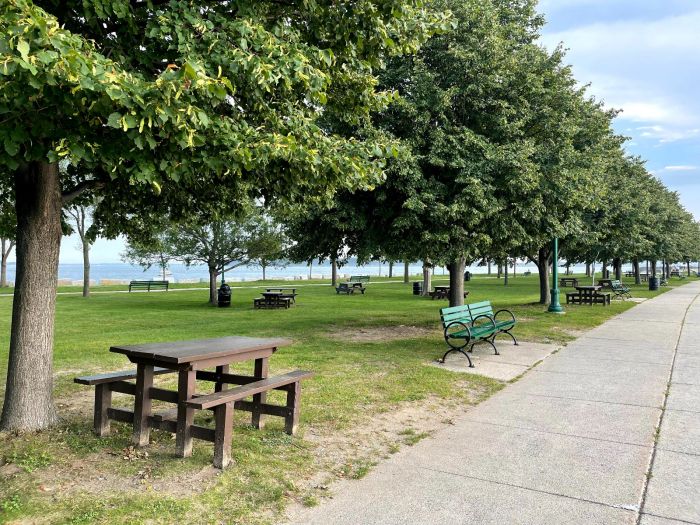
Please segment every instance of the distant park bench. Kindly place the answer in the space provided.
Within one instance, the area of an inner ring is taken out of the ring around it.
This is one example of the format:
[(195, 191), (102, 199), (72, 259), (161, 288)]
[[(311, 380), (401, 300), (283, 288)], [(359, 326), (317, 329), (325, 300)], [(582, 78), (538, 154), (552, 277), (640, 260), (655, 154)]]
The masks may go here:
[(152, 290), (159, 289), (163, 289), (167, 291), (169, 288), (169, 281), (144, 281), (134, 280), (129, 283), (129, 293), (134, 289), (144, 289), (150, 292)]
[[(505, 309), (494, 312), (490, 300), (481, 302), (441, 309), (441, 318), (445, 340), (450, 348), (443, 356), (441, 361), (444, 363), (447, 355), (452, 352), (459, 352), (467, 357), (470, 367), (474, 366), (469, 356), (463, 349), (471, 344), (468, 351), (471, 352), (475, 344), (481, 341), (489, 343), (497, 356), (499, 353), (494, 343), (496, 336), (502, 333), (509, 335), (513, 340), (515, 345), (519, 344), (510, 331), (517, 323), (513, 313)], [(497, 319), (500, 313), (508, 314), (511, 318)], [(456, 340), (464, 342), (455, 344)]]

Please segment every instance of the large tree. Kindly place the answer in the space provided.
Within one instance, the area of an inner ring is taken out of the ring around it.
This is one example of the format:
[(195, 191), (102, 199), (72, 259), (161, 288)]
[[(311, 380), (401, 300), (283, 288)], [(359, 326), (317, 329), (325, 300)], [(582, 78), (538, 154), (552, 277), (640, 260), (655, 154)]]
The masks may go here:
[[(337, 186), (362, 186), (378, 176), (385, 150), (381, 142), (349, 139), (324, 131), (315, 123), (320, 113), (334, 114), (338, 120), (354, 121), (391, 98), (377, 91), (373, 71), (388, 54), (410, 51), (447, 21), (443, 15), (426, 12), (413, 0), (369, 0), (357, 3), (342, 2), (214, 1), (206, 4), (174, 0), (152, 2), (81, 0), (4, 0), (0, 28), (0, 172), (14, 187), (17, 218), (17, 271), (5, 400), (0, 429), (42, 429), (57, 420), (52, 401), (52, 349), (56, 284), (62, 207), (89, 188), (102, 198), (94, 219), (106, 234), (116, 235), (123, 229), (143, 229), (153, 216), (167, 212), (181, 219), (193, 207), (203, 212), (236, 208), (239, 203), (262, 195), (268, 202), (304, 194), (327, 198)], [(59, 158), (80, 166), (83, 179), (64, 178), (58, 168)]]

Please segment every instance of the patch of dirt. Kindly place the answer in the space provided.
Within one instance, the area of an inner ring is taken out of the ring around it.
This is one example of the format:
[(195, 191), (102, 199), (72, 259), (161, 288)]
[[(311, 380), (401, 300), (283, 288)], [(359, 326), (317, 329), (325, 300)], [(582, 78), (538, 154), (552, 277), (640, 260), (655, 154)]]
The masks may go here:
[[(351, 342), (383, 342), (395, 340), (422, 337), (435, 334), (437, 330), (421, 327), (403, 325), (393, 326), (367, 327), (353, 328), (344, 332), (344, 339)], [(330, 337), (337, 338), (337, 330), (328, 334)]]

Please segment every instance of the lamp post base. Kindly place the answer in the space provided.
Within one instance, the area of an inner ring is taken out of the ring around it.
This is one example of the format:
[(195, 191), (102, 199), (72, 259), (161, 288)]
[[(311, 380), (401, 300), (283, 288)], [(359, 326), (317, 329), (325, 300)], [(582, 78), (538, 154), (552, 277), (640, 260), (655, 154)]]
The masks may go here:
[(565, 312), (559, 301), (559, 289), (555, 288), (551, 290), (551, 300), (550, 305), (547, 312), (551, 313), (564, 314)]

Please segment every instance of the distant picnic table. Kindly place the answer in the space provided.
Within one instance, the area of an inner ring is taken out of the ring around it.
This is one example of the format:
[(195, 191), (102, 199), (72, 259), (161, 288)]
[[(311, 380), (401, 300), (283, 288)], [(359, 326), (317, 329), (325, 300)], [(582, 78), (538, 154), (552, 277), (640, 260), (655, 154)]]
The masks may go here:
[[(308, 372), (298, 371), (268, 378), (268, 360), (280, 347), (291, 344), (290, 340), (282, 338), (255, 338), (240, 336), (231, 336), (221, 338), (133, 345), (113, 346), (109, 351), (123, 354), (137, 367), (135, 371), (116, 372), (75, 378), (75, 383), (96, 386), (94, 419), (95, 431), (100, 437), (109, 434), (111, 420), (133, 423), (133, 443), (141, 446), (148, 445), (151, 427), (175, 433), (178, 456), (187, 457), (192, 454), (192, 439), (196, 438), (215, 443), (214, 465), (223, 469), (230, 461), (233, 409), (252, 412), (252, 426), (262, 428), (265, 414), (284, 417), (286, 433), (293, 434), (299, 419), (300, 381), (312, 375)], [(153, 387), (154, 375), (178, 373), (178, 385), (176, 391)], [(194, 413), (197, 409), (214, 409), (215, 429), (193, 424)], [(134, 411), (111, 407), (112, 391), (134, 396)], [(253, 374), (249, 376), (228, 373), (230, 363), (254, 361)], [(266, 393), (274, 389), (287, 391), (286, 406), (266, 404)], [(197, 380), (213, 383), (215, 392), (211, 394), (196, 395)], [(175, 404), (177, 408), (154, 413), (152, 410), (152, 400)], [(252, 402), (243, 400), (252, 396)]]
[(562, 277), (564, 278), (560, 278), (560, 286), (565, 287), (569, 286), (573, 287), (578, 286), (578, 279), (576, 278)]
[(567, 304), (586, 304), (590, 305), (597, 304), (609, 305), (611, 297), (609, 293), (601, 293), (602, 286), (598, 285), (592, 285), (590, 286), (575, 286), (576, 292), (568, 292), (566, 295)]

